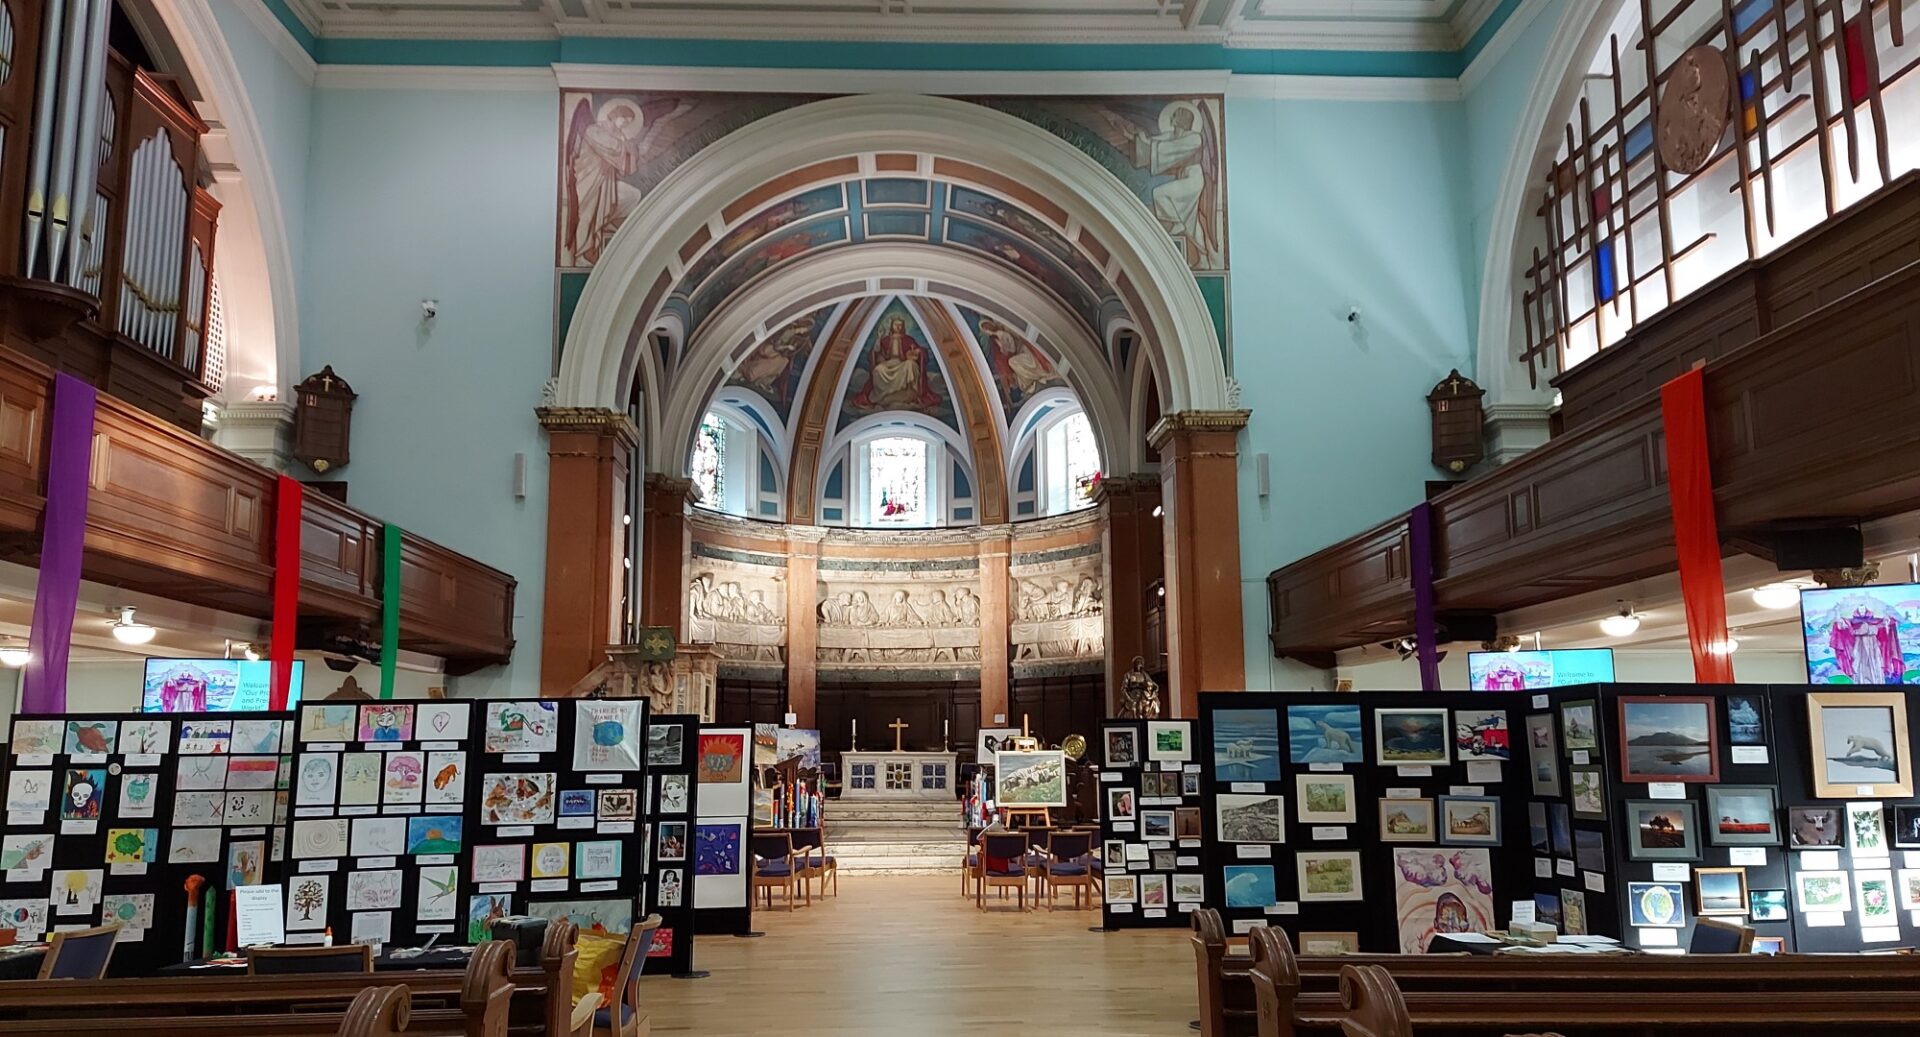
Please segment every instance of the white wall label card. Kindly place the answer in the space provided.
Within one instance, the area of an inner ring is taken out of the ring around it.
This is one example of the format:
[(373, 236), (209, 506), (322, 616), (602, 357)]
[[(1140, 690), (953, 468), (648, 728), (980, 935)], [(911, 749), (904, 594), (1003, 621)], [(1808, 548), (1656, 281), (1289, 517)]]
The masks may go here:
[(1686, 882), (1690, 880), (1691, 872), (1691, 865), (1684, 863), (1654, 863), (1652, 867), (1653, 881), (1670, 882)]
[(454, 926), (449, 924), (416, 924), (415, 929), (418, 934), (452, 934), (455, 930)]
[[(378, 810), (377, 806), (367, 805), (341, 806), (338, 811), (340, 816), (367, 816), (376, 814)], [(295, 811), (297, 817), (302, 811), (315, 812), (324, 815), (326, 808), (303, 808)]]
[(1806, 912), (1801, 915), (1808, 927), (1836, 927), (1845, 925), (1846, 919), (1846, 912), (1830, 911), (1819, 911), (1817, 912)]
[(1599, 893), (1604, 893), (1606, 889), (1605, 875), (1601, 873), (1587, 870), (1583, 875), (1584, 885), (1588, 890)]
[(127, 754), (124, 761), (126, 767), (156, 767), (161, 764), (162, 758), (159, 754)]
[[(1146, 909), (1142, 911), (1143, 917), (1150, 918), (1164, 918), (1166, 914), (1165, 908), (1154, 908), (1152, 909)], [(1895, 930), (1897, 938), (1897, 926)]]
[(530, 892), (536, 893), (547, 892), (566, 892), (569, 886), (569, 880), (565, 878), (554, 878), (550, 879), (539, 879), (530, 881)]
[(1117, 783), (1122, 779), (1122, 774), (1116, 771), (1109, 770), (1101, 773), (1101, 781), (1104, 783)]
[(1898, 925), (1882, 927), (1863, 927), (1860, 931), (1862, 943), (1875, 943), (1898, 942), (1901, 938), (1901, 933)]
[(1178, 845), (1182, 848), (1200, 848), (1202, 844), (1201, 840), (1195, 839), (1181, 839)]
[(460, 743), (456, 742), (421, 742), (420, 749), (424, 751), (454, 751), (460, 749)]
[(1733, 746), (1731, 750), (1731, 762), (1735, 764), (1766, 764), (1770, 762), (1769, 752), (1767, 746)]
[(96, 833), (98, 825), (98, 820), (64, 820), (61, 825), (61, 835), (92, 835)]
[(1912, 869), (1920, 869), (1920, 851), (1912, 850), (1907, 850), (1902, 853), (1903, 861), (1902, 867)]
[(1763, 847), (1734, 847), (1729, 849), (1729, 864), (1735, 866), (1765, 866), (1767, 862), (1767, 850)]
[(237, 838), (266, 836), (266, 828), (256, 827), (254, 828), (236, 828), (230, 834)]
[(1282, 915), (1296, 915), (1300, 912), (1298, 902), (1288, 901), (1277, 904), (1278, 913)]
[(560, 829), (589, 829), (594, 826), (595, 820), (592, 816), (567, 816), (556, 818), (555, 826)]
[(1342, 826), (1314, 826), (1311, 833), (1312, 839), (1317, 841), (1342, 840), (1346, 838), (1346, 828)]
[(506, 753), (501, 756), (502, 763), (537, 763), (541, 760), (539, 753), (526, 753)]
[(1530, 901), (1513, 901), (1511, 907), (1511, 922), (1516, 923), (1530, 923), (1536, 920), (1536, 904)]
[(1577, 874), (1574, 861), (1563, 859), (1557, 859), (1555, 863), (1555, 869), (1557, 874), (1562, 876), (1571, 877)]
[(31, 754), (21, 754), (15, 757), (15, 768), (51, 767), (53, 763), (53, 754), (29, 753)]
[(1535, 863), (1534, 871), (1537, 878), (1552, 878), (1552, 862), (1550, 858), (1535, 858), (1534, 865)]
[(1116, 822), (1112, 825), (1114, 832), (1126, 832), (1130, 833), (1135, 831), (1135, 823), (1130, 821), (1124, 822)]
[(346, 748), (345, 743), (311, 743), (303, 746), (303, 751), (316, 753), (329, 752), (344, 752)]
[(1590, 752), (1587, 750), (1574, 750), (1572, 753), (1572, 764), (1583, 766), (1590, 764)]
[(1198, 856), (1176, 856), (1176, 867), (1185, 868), (1198, 868), (1200, 865)]
[(293, 817), (327, 817), (334, 816), (335, 808), (329, 806), (317, 807), (294, 807)]
[(499, 882), (497, 883), (481, 883), (476, 885), (477, 892), (483, 894), (510, 893), (516, 889), (516, 882)]
[(1236, 854), (1239, 859), (1272, 859), (1272, 847), (1265, 845), (1239, 845), (1236, 849)]
[(1183, 765), (1183, 771), (1187, 773), (1193, 773), (1197, 774), (1202, 772), (1202, 767), (1198, 764), (1190, 764)]
[(1339, 763), (1329, 762), (1313, 762), (1308, 764), (1308, 770), (1316, 772), (1339, 772), (1343, 769), (1343, 765)]
[(1397, 775), (1402, 778), (1413, 777), (1432, 777), (1434, 768), (1430, 765), (1419, 765), (1415, 766), (1401, 765), (1396, 768)]
[(616, 785), (623, 779), (621, 774), (587, 774), (584, 779), (585, 783), (591, 785)]
[(1678, 782), (1650, 782), (1648, 786), (1648, 798), (1659, 800), (1686, 800), (1686, 785)]
[(1876, 795), (1875, 786), (1871, 785), (1856, 785), (1856, 795), (1864, 797), (1870, 797)]
[[(1119, 914), (1128, 914), (1133, 913), (1135, 909), (1135, 905), (1128, 903), (1123, 903), (1119, 904), (1109, 904), (1108, 909), (1114, 913)], [(1235, 931), (1243, 931), (1237, 929)]]
[(504, 826), (497, 830), (497, 836), (502, 839), (529, 838), (534, 835), (534, 827), (530, 825)]
[(1484, 787), (1476, 785), (1458, 785), (1449, 787), (1449, 795), (1456, 796), (1472, 796), (1476, 797), (1484, 795)]
[(422, 865), (447, 865), (456, 863), (456, 854), (428, 854), (416, 856), (415, 863)]
[(390, 857), (365, 858), (359, 859), (356, 863), (356, 867), (361, 870), (369, 870), (390, 869), (397, 866), (396, 857)]
[(1466, 764), (1467, 780), (1472, 783), (1481, 784), (1500, 783), (1503, 779), (1502, 767), (1499, 761), (1471, 761)]
[(1383, 798), (1390, 799), (1414, 799), (1423, 798), (1423, 792), (1416, 787), (1406, 787), (1402, 788), (1387, 788)]
[(1646, 947), (1677, 947), (1679, 931), (1675, 929), (1661, 928), (1640, 928), (1635, 930), (1641, 946)]
[(340, 862), (336, 859), (325, 859), (321, 860), (303, 860), (299, 862), (299, 873), (312, 873), (333, 872), (337, 871)]
[(1230, 791), (1237, 793), (1264, 793), (1266, 790), (1264, 782), (1231, 782)]
[(36, 827), (44, 821), (45, 811), (8, 811), (7, 816), (8, 827)]
[(236, 941), (241, 947), (277, 945), (285, 941), (285, 908), (282, 902), (282, 886), (278, 884), (266, 885), (240, 886), (232, 890), (235, 908)]
[(1799, 871), (1809, 871), (1838, 870), (1841, 868), (1839, 850), (1821, 850), (1819, 851), (1803, 851), (1798, 854)]
[(1544, 709), (1549, 707), (1549, 697), (1544, 694), (1537, 694), (1532, 697), (1532, 708), (1537, 709)]
[(109, 873), (113, 875), (146, 875), (148, 868), (146, 862), (123, 862), (110, 865)]
[(595, 829), (598, 834), (633, 834), (635, 830), (635, 821), (625, 821), (613, 822), (600, 822)]
[(579, 887), (580, 892), (586, 893), (612, 891), (618, 888), (617, 880), (582, 882)]

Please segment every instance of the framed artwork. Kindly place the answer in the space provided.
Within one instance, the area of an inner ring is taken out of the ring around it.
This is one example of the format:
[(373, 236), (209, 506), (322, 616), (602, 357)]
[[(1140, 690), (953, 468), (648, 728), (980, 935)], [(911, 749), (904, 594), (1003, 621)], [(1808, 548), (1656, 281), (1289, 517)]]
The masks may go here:
[(1126, 841), (1119, 839), (1105, 840), (1103, 847), (1104, 867), (1109, 870), (1125, 869), (1125, 853)]
[(1885, 857), (1890, 852), (1884, 824), (1884, 809), (1880, 802), (1850, 802), (1846, 804), (1847, 832), (1847, 845), (1850, 853), (1854, 858)]
[(1819, 692), (1807, 694), (1815, 798), (1870, 796), (1885, 799), (1906, 799), (1915, 795), (1908, 734), (1906, 696), (1900, 693), (1852, 692)]
[(1361, 714), (1358, 705), (1339, 704), (1335, 705), (1289, 705), (1286, 709), (1288, 728), (1289, 759), (1296, 764), (1329, 763), (1360, 763), (1364, 761)]
[(492, 753), (543, 753), (556, 751), (558, 743), (557, 704), (550, 700), (489, 702), (486, 706), (483, 734), (483, 749)]
[(1897, 872), (1896, 891), (1901, 908), (1909, 910), (1920, 910), (1920, 870), (1904, 869)]
[(698, 823), (695, 832), (695, 876), (737, 875), (742, 871), (742, 823), (738, 822)]
[[(1138, 901), (1138, 884), (1135, 876), (1127, 875), (1112, 875), (1107, 877), (1104, 886), (1105, 901), (1110, 904), (1132, 904)], [(1228, 906), (1233, 906), (1230, 898)]]
[(1223, 869), (1226, 904), (1227, 908), (1264, 908), (1278, 903), (1274, 870), (1271, 865), (1228, 865)]
[(1107, 789), (1107, 818), (1114, 821), (1130, 821), (1135, 819), (1137, 810), (1136, 793), (1130, 788), (1119, 787)]
[(481, 823), (491, 825), (520, 825), (553, 823), (554, 817), (554, 801), (557, 794), (554, 772), (540, 773), (506, 773), (484, 775), (481, 787)]
[(1280, 781), (1278, 718), (1273, 709), (1225, 709), (1212, 712), (1212, 728), (1215, 778), (1220, 781)]
[(1147, 744), (1147, 759), (1154, 761), (1183, 762), (1190, 760), (1192, 753), (1191, 745), (1192, 739), (1191, 722), (1184, 720), (1148, 721), (1146, 726)]
[(1170, 872), (1177, 867), (1177, 854), (1175, 850), (1169, 849), (1155, 849), (1150, 851), (1150, 864), (1153, 870), (1161, 872)]
[(63, 749), (67, 755), (79, 757), (90, 762), (103, 762), (106, 755), (112, 752), (117, 739), (118, 721), (67, 721)]
[(1563, 858), (1573, 856), (1574, 850), (1570, 812), (1567, 804), (1557, 802), (1548, 804), (1550, 842), (1552, 853)]
[(1624, 806), (1629, 826), (1629, 858), (1635, 860), (1672, 861), (1699, 859), (1697, 811), (1695, 804), (1688, 800), (1662, 800), (1658, 801), (1628, 801)]
[(701, 733), (698, 738), (697, 781), (703, 784), (736, 784), (742, 782), (745, 772), (747, 747), (745, 734), (728, 732), (724, 733)]
[(1453, 719), (1455, 735), (1454, 752), (1456, 759), (1463, 762), (1486, 761), (1505, 761), (1511, 758), (1510, 733), (1505, 710), (1474, 710), (1454, 710)]
[(1179, 839), (1202, 839), (1202, 815), (1200, 807), (1181, 807), (1174, 810), (1175, 837)]
[(1562, 924), (1563, 932), (1569, 935), (1586, 935), (1588, 926), (1584, 891), (1563, 888), (1559, 892), (1562, 914)]
[(1544, 855), (1551, 852), (1546, 803), (1537, 800), (1528, 802), (1528, 811), (1531, 848), (1538, 854)]
[(1445, 765), (1451, 762), (1450, 745), (1452, 732), (1448, 710), (1427, 708), (1383, 708), (1375, 710), (1375, 754), (1378, 765)]
[(1770, 786), (1712, 786), (1707, 789), (1708, 842), (1713, 845), (1777, 845), (1781, 842), (1774, 788)]
[(460, 852), (464, 843), (464, 818), (459, 815), (428, 815), (407, 818), (406, 851), (407, 855), (427, 855), (452, 854)]
[(647, 736), (647, 762), (649, 766), (679, 766), (682, 761), (683, 726), (679, 724), (649, 725)]
[(1174, 874), (1171, 879), (1171, 893), (1174, 903), (1198, 903), (1204, 901), (1204, 881), (1202, 876), (1193, 874)]
[(1623, 696), (1617, 699), (1620, 722), (1620, 780), (1627, 782), (1716, 782), (1720, 779), (1715, 698), (1682, 696), (1666, 697)]
[(1422, 953), (1435, 935), (1463, 931), (1478, 932), (1496, 927), (1489, 849), (1467, 849), (1397, 848), (1393, 850), (1394, 874), (1394, 899), (1399, 950), (1403, 953)]
[(1439, 842), (1443, 845), (1500, 845), (1501, 831), (1498, 798), (1482, 796), (1440, 796), (1437, 800), (1441, 825)]
[(1581, 829), (1574, 832), (1574, 848), (1576, 864), (1582, 870), (1597, 872), (1607, 871), (1607, 860), (1605, 852), (1605, 836), (1601, 831)]
[(1278, 844), (1284, 841), (1283, 798), (1278, 795), (1221, 793), (1216, 800), (1216, 829), (1220, 842)]
[(1148, 874), (1139, 877), (1139, 903), (1143, 908), (1154, 907), (1164, 908), (1168, 902), (1167, 876), (1163, 874)]
[(1685, 925), (1685, 892), (1680, 882), (1628, 882), (1629, 923), (1632, 927), (1681, 928)]
[(1382, 842), (1402, 842), (1431, 843), (1437, 841), (1435, 804), (1431, 798), (1411, 799), (1383, 799), (1379, 801), (1379, 837)]
[(1737, 867), (1723, 868), (1694, 868), (1696, 903), (1696, 913), (1701, 916), (1746, 914), (1749, 908), (1746, 869)]
[(1350, 824), (1357, 820), (1355, 801), (1355, 785), (1353, 776), (1344, 774), (1303, 773), (1296, 776), (1296, 784), (1298, 820), (1304, 824)]
[(1788, 847), (1794, 850), (1839, 848), (1842, 844), (1844, 833), (1840, 809), (1832, 806), (1808, 806), (1788, 808)]
[(1001, 806), (1040, 807), (1064, 807), (1067, 802), (1065, 754), (1060, 750), (1014, 751), (1002, 750), (996, 756), (996, 795)]
[(1856, 901), (1859, 911), (1859, 926), (1866, 928), (1898, 925), (1896, 908), (1893, 876), (1891, 870), (1858, 871), (1854, 872)]
[(1537, 921), (1553, 927), (1556, 931), (1560, 930), (1563, 923), (1560, 897), (1555, 893), (1534, 892), (1532, 896), (1535, 908), (1535, 917)]
[(1569, 756), (1575, 751), (1590, 751), (1598, 749), (1597, 704), (1593, 699), (1567, 701), (1559, 706), (1563, 749)]
[(1769, 744), (1767, 727), (1765, 698), (1755, 695), (1728, 695), (1725, 700), (1728, 725), (1728, 744), (1735, 746), (1764, 746)]
[(1844, 912), (1851, 909), (1851, 894), (1847, 872), (1836, 870), (1801, 871), (1795, 876), (1796, 904), (1800, 912)]
[(468, 737), (471, 707), (470, 703), (460, 703), (439, 701), (415, 704), (415, 737), (424, 740), (462, 741)]
[(1301, 932), (1299, 936), (1300, 944), (1300, 954), (1308, 956), (1334, 956), (1359, 953), (1359, 936), (1357, 932)]
[(1786, 938), (1782, 936), (1756, 936), (1753, 940), (1750, 953), (1766, 955), (1777, 955), (1786, 953)]
[(1603, 820), (1607, 817), (1604, 771), (1598, 766), (1575, 766), (1569, 768), (1568, 791), (1573, 815), (1582, 819)]
[(576, 771), (631, 771), (640, 769), (642, 753), (641, 726), (642, 703), (637, 700), (577, 700), (573, 752), (573, 766)]
[(358, 740), (364, 742), (395, 743), (413, 739), (414, 709), (413, 704), (372, 703), (361, 706), (359, 717)]
[(665, 862), (686, 860), (688, 822), (680, 821), (662, 822), (657, 825), (657, 837), (656, 859)]
[(1788, 891), (1784, 889), (1750, 889), (1748, 893), (1748, 914), (1753, 922), (1781, 922), (1790, 920), (1790, 907), (1788, 899)]
[(1173, 812), (1161, 810), (1142, 811), (1140, 816), (1141, 832), (1142, 837), (1148, 839), (1173, 839)]
[(1134, 766), (1139, 762), (1138, 741), (1138, 729), (1128, 728), (1110, 728), (1105, 731), (1105, 765), (1110, 768), (1121, 768)]
[(1559, 756), (1554, 717), (1551, 713), (1529, 714), (1526, 718), (1530, 785), (1533, 795), (1551, 798), (1561, 796), (1561, 783), (1559, 773)]
[(1894, 846), (1905, 848), (1920, 848), (1920, 805), (1895, 804), (1892, 809), (1892, 838)]
[(1298, 898), (1300, 902), (1355, 901), (1364, 900), (1359, 851), (1303, 851), (1295, 855), (1298, 884)]

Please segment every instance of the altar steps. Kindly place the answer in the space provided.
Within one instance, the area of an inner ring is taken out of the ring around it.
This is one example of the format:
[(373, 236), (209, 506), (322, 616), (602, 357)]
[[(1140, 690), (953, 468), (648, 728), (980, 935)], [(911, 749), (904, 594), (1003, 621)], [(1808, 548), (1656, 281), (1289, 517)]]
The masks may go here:
[(825, 839), (840, 871), (849, 874), (924, 874), (956, 872), (966, 840), (958, 800), (899, 803), (829, 800), (825, 809)]

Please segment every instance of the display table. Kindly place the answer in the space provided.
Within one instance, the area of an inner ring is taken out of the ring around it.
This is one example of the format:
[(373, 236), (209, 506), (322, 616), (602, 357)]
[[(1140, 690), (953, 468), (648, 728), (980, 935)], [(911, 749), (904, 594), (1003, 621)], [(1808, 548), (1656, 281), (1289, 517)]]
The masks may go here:
[(956, 754), (952, 752), (876, 751), (849, 751), (842, 754), (843, 782), (841, 800), (869, 799), (902, 801), (918, 799), (950, 801), (955, 798)]

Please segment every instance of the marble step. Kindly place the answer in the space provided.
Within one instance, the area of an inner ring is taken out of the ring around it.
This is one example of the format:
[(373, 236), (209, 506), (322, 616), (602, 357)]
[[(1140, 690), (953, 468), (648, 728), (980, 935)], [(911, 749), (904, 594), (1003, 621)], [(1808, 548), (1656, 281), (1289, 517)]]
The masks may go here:
[(824, 812), (830, 821), (844, 818), (877, 819), (937, 817), (958, 818), (961, 812), (960, 804), (956, 801), (912, 802), (904, 803), (829, 801)]

